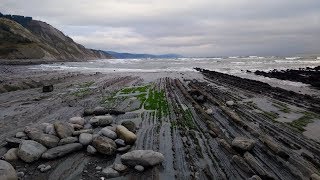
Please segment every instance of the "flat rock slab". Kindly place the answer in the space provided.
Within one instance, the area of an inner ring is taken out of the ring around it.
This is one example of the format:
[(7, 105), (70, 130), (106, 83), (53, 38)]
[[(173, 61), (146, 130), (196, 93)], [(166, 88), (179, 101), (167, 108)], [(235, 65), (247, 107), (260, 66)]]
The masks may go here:
[(60, 146), (58, 146), (54, 148), (50, 149), (44, 153), (42, 154), (42, 158), (47, 159), (53, 159), (64, 156), (65, 155), (78, 150), (82, 149), (82, 144), (78, 143), (71, 143), (73, 144), (68, 144)]
[(152, 150), (135, 150), (130, 152), (129, 152), (122, 155), (121, 158), (121, 162), (125, 165), (131, 166), (134, 167), (137, 165), (140, 165), (145, 167), (150, 166), (154, 166), (163, 162), (164, 161), (164, 157), (162, 153), (156, 152)]

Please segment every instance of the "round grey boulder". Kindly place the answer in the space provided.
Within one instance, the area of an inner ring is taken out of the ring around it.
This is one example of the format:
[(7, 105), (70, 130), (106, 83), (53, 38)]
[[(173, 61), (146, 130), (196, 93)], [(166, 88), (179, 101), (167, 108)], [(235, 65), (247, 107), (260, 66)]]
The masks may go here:
[(233, 106), (235, 104), (234, 101), (228, 101), (226, 102), (227, 106)]
[(135, 151), (128, 152), (122, 155), (121, 158), (121, 162), (125, 165), (131, 166), (134, 167), (137, 165), (140, 165), (145, 167), (158, 165), (164, 161), (164, 157), (162, 153), (156, 152), (152, 150), (133, 150)]
[(143, 172), (144, 171), (144, 167), (140, 165), (137, 165), (133, 168), (136, 170), (140, 172)]
[(18, 180), (18, 178), (15, 170), (11, 164), (5, 161), (1, 160), (0, 161), (0, 179), (3, 180)]
[(31, 140), (24, 140), (20, 145), (18, 150), (18, 154), (19, 158), (26, 162), (30, 163), (31, 162), (38, 160), (45, 151), (47, 151), (47, 148), (41, 144), (35, 141)]
[(91, 143), (93, 138), (92, 134), (87, 133), (84, 133), (80, 134), (79, 138), (79, 142), (83, 145), (87, 145)]

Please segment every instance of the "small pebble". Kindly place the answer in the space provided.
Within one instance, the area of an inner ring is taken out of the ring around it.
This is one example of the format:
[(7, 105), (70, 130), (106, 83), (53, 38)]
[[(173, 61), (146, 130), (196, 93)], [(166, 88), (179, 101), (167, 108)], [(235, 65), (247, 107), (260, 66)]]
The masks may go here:
[(40, 165), (36, 168), (41, 169), (47, 166), (44, 164), (42, 164)]
[(102, 170), (102, 167), (98, 166), (94, 169), (98, 170)]
[(140, 165), (137, 165), (133, 168), (136, 168), (134, 169), (140, 172), (144, 171), (144, 167)]
[(45, 172), (51, 169), (51, 166), (49, 165), (45, 167), (40, 169), (41, 172)]

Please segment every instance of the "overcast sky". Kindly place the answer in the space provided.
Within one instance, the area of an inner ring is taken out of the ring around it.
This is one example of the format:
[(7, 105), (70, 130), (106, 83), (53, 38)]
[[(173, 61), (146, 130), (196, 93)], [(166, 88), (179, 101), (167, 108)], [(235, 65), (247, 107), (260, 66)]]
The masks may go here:
[(4, 14), (16, 14), (28, 16), (47, 22), (65, 33), (79, 43), (89, 48), (127, 52), (163, 54), (164, 53), (176, 53), (188, 56), (223, 56), (246, 55), (292, 55), (300, 53), (320, 53), (320, 0), (45, 0), (0, 0), (0, 11)]

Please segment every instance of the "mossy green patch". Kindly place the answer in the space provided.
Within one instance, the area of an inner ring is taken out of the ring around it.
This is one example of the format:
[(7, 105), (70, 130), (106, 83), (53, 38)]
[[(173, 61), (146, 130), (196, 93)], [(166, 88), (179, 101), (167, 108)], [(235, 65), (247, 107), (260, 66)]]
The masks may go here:
[(163, 116), (169, 115), (168, 114), (169, 112), (168, 107), (168, 103), (167, 101), (165, 92), (163, 90), (159, 91), (154, 88), (149, 90), (149, 94), (146, 100), (145, 99), (144, 108), (147, 110), (156, 110), (157, 112), (158, 117), (160, 118)]
[(78, 85), (79, 88), (85, 88), (89, 87), (94, 84), (94, 81), (89, 81), (87, 82), (86, 82), (79, 84)]
[(83, 97), (90, 94), (91, 92), (90, 88), (89, 88), (93, 83), (94, 85), (94, 81), (88, 81), (90, 82), (86, 82), (78, 84), (77, 83), (77, 87), (80, 89), (78, 89), (74, 92), (71, 94), (78, 97)]
[(305, 114), (304, 115), (298, 119), (291, 122), (288, 124), (291, 126), (302, 132), (306, 131), (305, 130), (304, 128), (310, 123), (314, 122), (314, 119), (320, 119), (320, 115), (310, 112), (306, 111), (301, 113)]
[(274, 102), (272, 105), (280, 109), (278, 110), (282, 112), (285, 113), (290, 113), (291, 111), (287, 104), (280, 102)]
[(264, 112), (259, 114), (261, 114), (275, 122), (278, 117), (279, 119), (279, 114), (277, 114), (277, 113), (272, 111), (268, 112), (266, 111), (262, 111)]
[(81, 88), (83, 89), (78, 89), (78, 90), (72, 93), (72, 95), (79, 97), (83, 97), (91, 93), (90, 89), (88, 88)]

